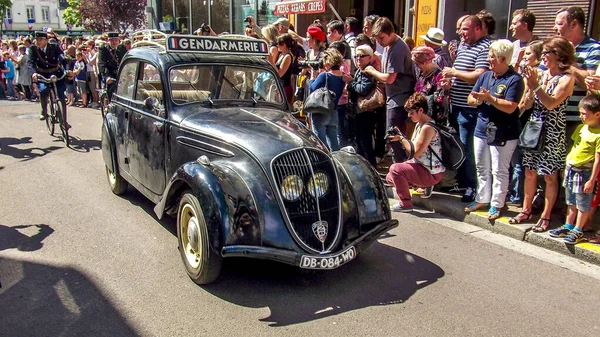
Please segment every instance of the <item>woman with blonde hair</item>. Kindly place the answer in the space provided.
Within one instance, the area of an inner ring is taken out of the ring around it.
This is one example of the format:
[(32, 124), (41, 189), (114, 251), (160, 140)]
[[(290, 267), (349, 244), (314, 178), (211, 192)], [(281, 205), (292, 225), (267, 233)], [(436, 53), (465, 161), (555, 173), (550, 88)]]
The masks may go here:
[[(524, 84), (521, 76), (509, 65), (511, 61), (513, 52), (513, 45), (511, 41), (504, 39), (492, 42), (489, 49), (488, 60), (491, 70), (484, 73), (478, 78), (467, 100), (468, 105), (477, 107), (478, 112), (476, 128), (474, 134), (474, 147), (478, 186), (475, 200), (465, 208), (465, 213), (489, 206), (488, 219), (494, 220), (500, 217), (501, 210), (504, 206), (509, 184), (509, 172), (510, 162), (519, 137), (519, 112), (518, 105), (524, 90)], [(495, 126), (495, 134), (489, 131), (491, 126)]]
[(275, 65), (277, 61), (279, 56), (279, 52), (277, 46), (278, 31), (276, 27), (272, 25), (266, 25), (260, 30), (263, 36), (269, 46), (269, 55), (267, 59), (271, 64)]
[(534, 96), (527, 96), (525, 108), (533, 107), (533, 112), (529, 121), (543, 121), (544, 125), (543, 135), (544, 139), (543, 149), (539, 152), (523, 149), (523, 165), (526, 169), (523, 208), (520, 214), (508, 221), (512, 223), (519, 223), (531, 218), (532, 205), (537, 185), (537, 175), (543, 175), (546, 184), (545, 193), (545, 206), (540, 218), (532, 230), (536, 232), (544, 232), (550, 225), (551, 213), (558, 194), (558, 172), (564, 169), (567, 151), (566, 146), (566, 116), (565, 111), (569, 98), (572, 94), (575, 81), (574, 76), (570, 74), (570, 68), (575, 62), (575, 50), (572, 44), (563, 37), (555, 36), (546, 39), (543, 45), (542, 56), (546, 69), (540, 79), (536, 68), (529, 66), (525, 67), (523, 74), (528, 88)]

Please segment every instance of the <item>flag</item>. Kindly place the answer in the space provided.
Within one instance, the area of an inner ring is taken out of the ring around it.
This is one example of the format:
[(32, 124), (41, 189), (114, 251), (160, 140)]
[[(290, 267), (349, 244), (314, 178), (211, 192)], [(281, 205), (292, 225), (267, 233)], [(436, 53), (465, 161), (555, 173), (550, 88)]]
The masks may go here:
[(6, 18), (4, 18), (3, 21), (4, 26), (6, 30), (12, 30), (12, 19)]

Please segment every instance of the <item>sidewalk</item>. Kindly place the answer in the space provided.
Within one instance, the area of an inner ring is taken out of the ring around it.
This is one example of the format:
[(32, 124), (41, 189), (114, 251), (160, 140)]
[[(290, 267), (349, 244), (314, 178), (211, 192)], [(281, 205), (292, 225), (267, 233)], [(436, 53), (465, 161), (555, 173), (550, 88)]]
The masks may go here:
[[(460, 195), (447, 194), (435, 191), (429, 199), (422, 199), (417, 195), (413, 195), (413, 203), (415, 207), (426, 209), (435, 212), (453, 219), (474, 225), (498, 234), (504, 235), (571, 256), (592, 263), (600, 265), (600, 244), (594, 244), (586, 242), (580, 243), (576, 245), (567, 245), (560, 239), (556, 239), (549, 236), (548, 231), (541, 233), (532, 232), (531, 228), (539, 218), (539, 214), (534, 216), (531, 220), (521, 224), (513, 225), (508, 223), (508, 219), (518, 214), (518, 209), (515, 207), (507, 207), (502, 210), (502, 217), (493, 221), (487, 219), (487, 210), (476, 211), (468, 214), (464, 212), (464, 208), (467, 204), (460, 201)], [(562, 225), (562, 219), (553, 216), (552, 220), (551, 229)], [(390, 185), (388, 192), (388, 197), (397, 198), (396, 193)], [(398, 203), (398, 200), (391, 199), (390, 204)]]

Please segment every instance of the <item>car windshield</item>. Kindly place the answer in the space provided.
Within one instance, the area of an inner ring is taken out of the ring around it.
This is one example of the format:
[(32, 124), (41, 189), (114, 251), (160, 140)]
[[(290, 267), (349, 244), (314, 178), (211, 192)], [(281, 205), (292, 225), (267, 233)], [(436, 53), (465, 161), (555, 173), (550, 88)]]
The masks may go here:
[(181, 104), (220, 100), (247, 100), (254, 104), (261, 102), (284, 104), (283, 96), (277, 84), (277, 77), (272, 71), (244, 66), (220, 65), (186, 65), (172, 68), (169, 73), (171, 96), (174, 103)]

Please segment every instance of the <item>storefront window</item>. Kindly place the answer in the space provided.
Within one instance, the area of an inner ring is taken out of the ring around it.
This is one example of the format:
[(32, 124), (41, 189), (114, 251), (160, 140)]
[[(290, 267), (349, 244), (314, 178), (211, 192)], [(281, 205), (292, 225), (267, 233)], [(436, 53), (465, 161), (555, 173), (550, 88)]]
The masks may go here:
[(218, 34), (225, 32), (230, 32), (230, 0), (206, 0), (211, 2), (211, 24), (214, 31)]
[(232, 0), (233, 12), (233, 18), (232, 16), (233, 24), (233, 33), (238, 34), (244, 34), (244, 29), (247, 24), (244, 20), (249, 14), (255, 17), (254, 10), (254, 0)]

